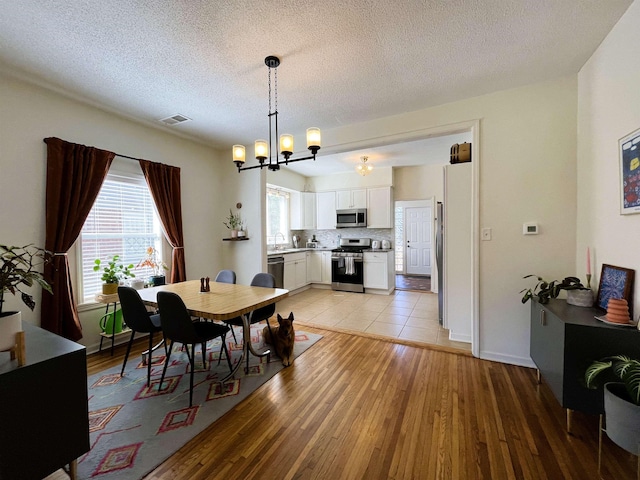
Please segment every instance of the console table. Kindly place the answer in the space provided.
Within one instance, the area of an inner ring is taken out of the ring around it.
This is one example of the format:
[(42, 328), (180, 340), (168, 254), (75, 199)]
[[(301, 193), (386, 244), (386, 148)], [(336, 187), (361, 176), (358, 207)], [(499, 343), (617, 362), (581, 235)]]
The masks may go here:
[(0, 479), (25, 480), (39, 480), (68, 464), (72, 479), (76, 474), (76, 459), (90, 450), (89, 433), (86, 352), (83, 346), (23, 321), (26, 349), (26, 364), (19, 367), (16, 360), (11, 361), (9, 353), (0, 353)]
[(578, 307), (567, 304), (565, 300), (551, 299), (548, 304), (541, 304), (533, 297), (531, 309), (531, 322), (530, 355), (538, 369), (539, 381), (541, 376), (546, 382), (563, 408), (567, 408), (567, 430), (571, 433), (571, 411), (576, 410), (591, 414), (602, 414), (604, 410), (602, 387), (596, 390), (588, 389), (584, 386), (584, 372), (593, 361), (616, 354), (624, 354), (640, 359), (640, 332), (636, 328), (607, 325), (593, 317), (604, 313), (594, 308)]

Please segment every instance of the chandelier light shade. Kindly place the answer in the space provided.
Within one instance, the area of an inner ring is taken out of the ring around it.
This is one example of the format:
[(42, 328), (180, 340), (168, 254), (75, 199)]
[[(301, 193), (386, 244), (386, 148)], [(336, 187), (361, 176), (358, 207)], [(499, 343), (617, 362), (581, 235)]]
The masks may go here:
[[(269, 140), (255, 140), (255, 157), (258, 161), (257, 165), (245, 167), (245, 147), (241, 145), (233, 145), (233, 160), (239, 171), (266, 167), (273, 171), (279, 170), (281, 165), (311, 159), (315, 161), (317, 152), (321, 149), (321, 133), (318, 127), (307, 128), (307, 147), (311, 155), (299, 158), (291, 158), (294, 151), (294, 137), (290, 134), (281, 134), (278, 143), (277, 76), (277, 68), (280, 63), (280, 58), (273, 56), (269, 56), (264, 59), (268, 69), (269, 103), (268, 117), (269, 121)], [(271, 70), (274, 70), (274, 107), (272, 110)], [(275, 151), (273, 149), (274, 144), (280, 148)]]
[(363, 176), (365, 176), (372, 172), (373, 168), (372, 164), (367, 164), (368, 158), (367, 156), (363, 156), (359, 158), (361, 159), (361, 163), (355, 167), (357, 173), (358, 173)]

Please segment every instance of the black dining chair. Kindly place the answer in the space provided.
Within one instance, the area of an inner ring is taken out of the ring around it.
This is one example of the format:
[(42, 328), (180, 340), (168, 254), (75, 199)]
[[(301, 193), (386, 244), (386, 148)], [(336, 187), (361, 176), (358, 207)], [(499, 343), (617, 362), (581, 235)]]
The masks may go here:
[[(218, 272), (218, 273), (215, 279), (215, 282), (231, 284), (236, 284), (236, 274), (234, 271), (225, 269)], [(235, 343), (238, 344), (234, 329), (231, 327), (231, 332)]]
[[(171, 341), (160, 381), (159, 391), (161, 390), (168, 363), (169, 364), (174, 342), (181, 343), (185, 345), (188, 358), (190, 362), (190, 389), (189, 406), (192, 406), (194, 366), (195, 362), (195, 345), (201, 343), (203, 364), (206, 368), (206, 342), (217, 337), (221, 337), (222, 343), (218, 364), (224, 351), (230, 371), (234, 371), (226, 346), (226, 335), (230, 328), (226, 325), (209, 322), (193, 321), (182, 299), (176, 293), (161, 291), (157, 293), (157, 301), (160, 314), (160, 319), (164, 338)], [(191, 351), (188, 350), (191, 345)]]
[[(276, 305), (275, 303), (262, 307), (252, 311), (249, 315), (250, 324), (258, 323), (263, 320), (265, 320), (271, 337), (272, 331), (268, 319), (275, 313)], [(254, 286), (270, 288), (276, 288), (276, 281), (274, 275), (267, 273), (258, 273), (253, 278), (250, 285)], [(236, 326), (243, 326), (242, 318), (238, 317), (229, 320), (225, 320), (226, 323)], [(246, 354), (246, 371), (248, 371), (249, 365), (249, 356)]]
[(162, 331), (159, 315), (148, 312), (136, 289), (124, 286), (118, 286), (118, 294), (124, 322), (131, 330), (131, 334), (124, 359), (121, 372), (121, 376), (123, 376), (126, 365), (133, 341), (136, 333), (148, 333), (147, 367), (147, 387), (150, 383), (152, 359), (152, 353), (160, 344), (153, 346), (153, 341), (154, 333)]

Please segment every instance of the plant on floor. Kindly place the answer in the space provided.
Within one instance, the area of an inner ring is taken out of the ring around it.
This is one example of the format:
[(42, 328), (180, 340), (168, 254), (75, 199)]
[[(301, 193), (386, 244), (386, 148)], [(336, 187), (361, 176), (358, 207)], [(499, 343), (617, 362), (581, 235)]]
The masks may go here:
[(537, 282), (534, 287), (521, 290), (520, 293), (524, 293), (522, 300), (523, 305), (534, 296), (538, 296), (538, 301), (542, 304), (548, 303), (551, 298), (557, 298), (561, 290), (570, 290), (583, 289), (585, 288), (577, 277), (566, 277), (561, 281), (554, 280), (550, 282), (545, 281), (543, 278), (532, 274), (522, 278), (526, 279), (532, 277), (536, 278)]
[(628, 394), (633, 403), (640, 406), (640, 361), (629, 357), (625, 355), (610, 356), (594, 362), (588, 367), (585, 373), (585, 382), (587, 387), (593, 389), (597, 388), (596, 378), (603, 372), (610, 371), (618, 378), (622, 381)]
[(5, 291), (15, 295), (20, 292), (23, 303), (32, 310), (35, 308), (35, 302), (30, 294), (25, 292), (20, 288), (27, 287), (32, 287), (35, 282), (45, 290), (52, 294), (51, 286), (44, 279), (43, 275), (35, 269), (51, 260), (50, 252), (30, 244), (22, 247), (0, 245), (0, 316), (2, 312)]

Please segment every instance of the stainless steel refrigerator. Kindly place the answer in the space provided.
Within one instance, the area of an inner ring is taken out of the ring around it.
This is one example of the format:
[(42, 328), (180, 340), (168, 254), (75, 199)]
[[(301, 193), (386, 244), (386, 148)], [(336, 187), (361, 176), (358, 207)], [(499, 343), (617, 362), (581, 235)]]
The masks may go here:
[(436, 211), (436, 216), (435, 220), (436, 224), (435, 235), (435, 246), (436, 250), (435, 254), (436, 258), (438, 290), (438, 313), (440, 326), (443, 324), (444, 289), (443, 261), (444, 257), (444, 208), (442, 202), (437, 202)]

